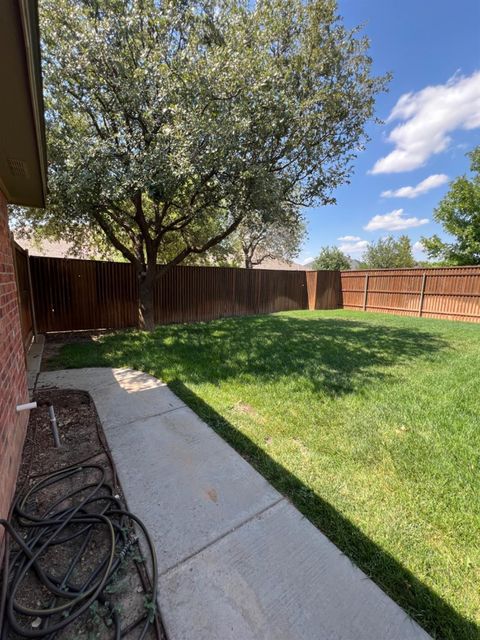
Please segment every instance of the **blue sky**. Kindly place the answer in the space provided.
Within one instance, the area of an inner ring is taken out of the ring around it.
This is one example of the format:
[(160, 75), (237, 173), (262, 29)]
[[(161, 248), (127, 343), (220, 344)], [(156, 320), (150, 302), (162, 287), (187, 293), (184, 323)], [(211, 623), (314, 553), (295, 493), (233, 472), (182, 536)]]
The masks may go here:
[[(422, 236), (436, 233), (445, 238), (440, 226), (432, 218), (433, 210), (448, 189), (448, 181), (468, 172), (469, 162), (464, 154), (480, 143), (480, 0), (339, 0), (339, 12), (349, 28), (362, 23), (370, 41), (375, 74), (394, 73), (387, 93), (378, 97), (375, 113), (386, 123), (367, 127), (371, 140), (365, 151), (359, 154), (350, 184), (336, 190), (337, 205), (305, 210), (309, 237), (302, 248), (298, 261), (302, 262), (317, 255), (323, 245), (338, 245), (354, 258), (360, 258), (366, 243), (388, 235), (408, 234), (414, 244)], [(380, 194), (418, 185), (416, 190), (403, 190), (398, 197), (385, 197)], [(416, 246), (415, 254), (418, 259), (425, 257)]]

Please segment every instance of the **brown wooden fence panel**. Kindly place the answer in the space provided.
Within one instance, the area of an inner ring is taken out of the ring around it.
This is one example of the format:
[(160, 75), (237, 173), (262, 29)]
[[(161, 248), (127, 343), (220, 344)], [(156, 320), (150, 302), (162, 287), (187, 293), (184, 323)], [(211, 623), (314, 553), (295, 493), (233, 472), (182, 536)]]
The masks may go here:
[(340, 275), (341, 291), (343, 308), (362, 309), (403, 315), (429, 317), (480, 322), (480, 267), (449, 267), (447, 268), (377, 270), (343, 271)]
[(34, 329), (31, 291), (30, 287), (29, 270), (29, 257), (27, 252), (14, 241), (12, 247), (14, 254), (14, 259), (19, 305), (23, 344), (27, 347), (32, 339)]
[[(156, 284), (154, 295), (156, 323), (162, 323), (202, 321), (227, 316), (259, 314), (307, 308), (306, 274), (302, 271), (251, 270), (230, 268), (179, 266), (168, 271)], [(59, 258), (31, 257), (31, 270), (38, 330), (43, 332), (106, 328), (125, 328), (135, 326), (137, 322), (138, 285), (134, 270), (130, 264)], [(331, 291), (335, 280), (331, 273), (325, 272), (319, 278), (318, 288), (325, 295), (322, 304), (327, 304), (334, 296)]]
[(340, 283), (340, 272), (336, 271), (310, 271), (306, 273), (306, 280), (308, 299), (308, 309), (312, 310), (327, 309), (334, 309), (342, 306), (342, 301)]
[(178, 266), (170, 270), (157, 282), (155, 292), (155, 323), (207, 321), (218, 317), (269, 313), (282, 310), (302, 309), (306, 307), (307, 296), (305, 282), (305, 272), (289, 271), (253, 270), (231, 268)]
[(36, 257), (30, 259), (34, 300), (38, 331), (60, 331), (105, 328), (125, 328), (136, 324), (136, 308), (137, 284), (133, 267), (125, 263), (113, 263), (71, 259)]

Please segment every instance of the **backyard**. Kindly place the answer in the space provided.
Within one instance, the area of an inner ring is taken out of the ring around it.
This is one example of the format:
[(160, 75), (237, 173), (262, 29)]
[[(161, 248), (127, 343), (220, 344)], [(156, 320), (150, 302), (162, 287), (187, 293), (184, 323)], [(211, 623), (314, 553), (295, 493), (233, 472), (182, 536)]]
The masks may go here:
[(480, 451), (478, 373), (480, 358), (480, 333), (478, 325), (347, 311), (296, 311), (263, 316), (221, 319), (207, 323), (158, 326), (153, 333), (128, 331), (98, 336), (66, 344), (46, 364), (51, 368), (99, 366), (133, 367), (164, 379), (175, 392), (301, 510), (322, 531), (437, 639), (462, 640), (479, 638), (480, 606), (480, 552), (478, 534), (480, 525), (479, 458)]

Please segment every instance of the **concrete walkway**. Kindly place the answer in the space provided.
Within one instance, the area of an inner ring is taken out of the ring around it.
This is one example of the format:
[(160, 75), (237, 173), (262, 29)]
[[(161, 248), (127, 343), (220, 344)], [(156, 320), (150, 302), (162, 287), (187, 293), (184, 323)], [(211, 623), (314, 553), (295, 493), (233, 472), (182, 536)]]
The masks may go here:
[(118, 473), (129, 508), (145, 522), (155, 543), (159, 561), (159, 603), (169, 640), (426, 640), (430, 637), (240, 456), (162, 383), (153, 377), (128, 369), (94, 368), (40, 373), (36, 387), (78, 388), (89, 391), (93, 398), (117, 467)]
[(27, 381), (29, 394), (31, 396), (34, 390), (37, 378), (40, 371), (41, 363), (45, 341), (45, 335), (37, 335), (30, 345), (27, 355)]

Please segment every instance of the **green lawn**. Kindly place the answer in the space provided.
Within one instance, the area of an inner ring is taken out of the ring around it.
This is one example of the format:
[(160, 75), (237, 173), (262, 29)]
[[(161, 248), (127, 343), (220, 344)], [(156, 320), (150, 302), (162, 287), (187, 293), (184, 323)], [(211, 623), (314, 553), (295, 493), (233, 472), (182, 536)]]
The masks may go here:
[(343, 311), (302, 311), (185, 325), (162, 326), (152, 334), (135, 331), (113, 334), (85, 344), (65, 345), (54, 366), (129, 366), (160, 377), (301, 510), (319, 528), (437, 639), (462, 640), (480, 638), (480, 479), (480, 325)]

